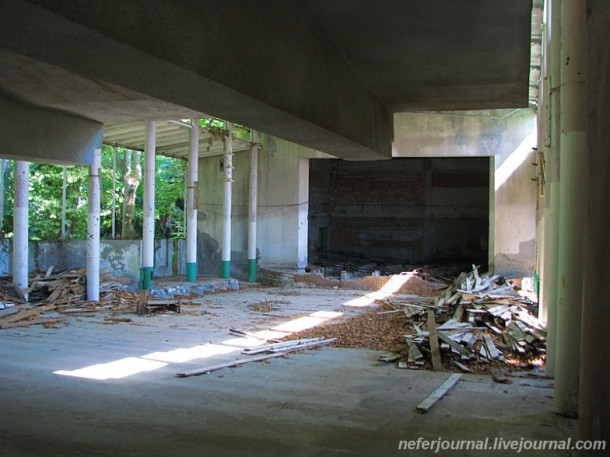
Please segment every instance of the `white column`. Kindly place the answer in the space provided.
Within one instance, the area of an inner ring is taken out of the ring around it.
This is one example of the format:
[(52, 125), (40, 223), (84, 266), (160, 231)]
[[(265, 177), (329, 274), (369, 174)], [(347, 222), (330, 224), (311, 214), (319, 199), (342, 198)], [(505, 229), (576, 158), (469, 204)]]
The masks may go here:
[(587, 0), (561, 1), (561, 90), (560, 95), (561, 115), (560, 122), (561, 130), (559, 166), (560, 170), (559, 193), (558, 290), (555, 378), (555, 411), (561, 414), (575, 416), (578, 411), (582, 302), (582, 285), (585, 272), (583, 264), (585, 210), (587, 199), (587, 150), (586, 127), (587, 112), (586, 73), (587, 40), (586, 19)]
[(61, 225), (61, 239), (65, 241), (66, 233), (66, 202), (67, 198), (66, 194), (67, 182), (67, 166), (64, 166), (63, 169), (62, 192), (62, 202)]
[(221, 277), (226, 278), (230, 278), (231, 244), (231, 218), (232, 186), (233, 178), (232, 174), (233, 170), (233, 124), (227, 121), (227, 136), (225, 142), (224, 169), (225, 178), (224, 189), (223, 222), (223, 235), (222, 254)]
[(298, 195), (297, 199), (298, 205), (297, 251), (298, 262), (297, 268), (306, 268), (308, 261), (308, 209), (309, 187), (309, 159), (305, 158), (299, 158)]
[(87, 255), (87, 299), (93, 301), (99, 301), (100, 250), (100, 213), (101, 191), (101, 149), (94, 149), (93, 161), (90, 167), (89, 182), (88, 211), (89, 209), (88, 220)]
[(116, 171), (117, 173), (116, 165), (116, 161), (117, 153), (116, 148), (113, 148), (113, 176), (112, 199), (112, 224), (111, 233), (112, 239), (116, 239)]
[(249, 188), (250, 193), (249, 206), (248, 246), (248, 281), (252, 282), (256, 282), (256, 268), (257, 214), (257, 205), (258, 197), (257, 193), (258, 183), (258, 152), (259, 148), (258, 141), (258, 132), (253, 130), (252, 133), (252, 142), (250, 154), (250, 165)]
[(145, 172), (144, 205), (143, 237), (142, 250), (142, 264), (141, 277), (142, 281), (141, 288), (146, 290), (153, 287), (154, 253), (155, 203), (156, 135), (156, 121), (149, 121), (147, 125), (147, 130), (145, 150)]
[(13, 282), (22, 289), (28, 288), (28, 240), (29, 236), (28, 215), (29, 181), (29, 162), (15, 161), (14, 199), (13, 254)]
[(198, 188), (199, 130), (198, 119), (192, 119), (191, 123), (190, 140), (190, 149), (188, 163), (188, 191), (186, 204), (187, 204), (186, 245), (186, 280), (190, 282), (196, 281), (197, 273), (197, 242)]

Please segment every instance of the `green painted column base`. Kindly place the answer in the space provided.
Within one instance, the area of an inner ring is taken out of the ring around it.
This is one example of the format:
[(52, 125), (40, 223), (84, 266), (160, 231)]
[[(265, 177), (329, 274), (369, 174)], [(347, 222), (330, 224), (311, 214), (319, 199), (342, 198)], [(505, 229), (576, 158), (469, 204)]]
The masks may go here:
[(142, 267), (140, 270), (140, 290), (145, 290), (150, 289), (154, 287), (153, 275), (154, 267)]
[(256, 263), (256, 259), (248, 259), (248, 281), (251, 282), (256, 282), (256, 269), (257, 265)]
[(186, 281), (189, 282), (195, 282), (197, 278), (197, 264), (198, 263), (195, 262), (191, 263), (187, 263), (186, 266)]
[(232, 262), (223, 260), (222, 262), (221, 269), (221, 277), (224, 278), (230, 278), (230, 265), (231, 263)]

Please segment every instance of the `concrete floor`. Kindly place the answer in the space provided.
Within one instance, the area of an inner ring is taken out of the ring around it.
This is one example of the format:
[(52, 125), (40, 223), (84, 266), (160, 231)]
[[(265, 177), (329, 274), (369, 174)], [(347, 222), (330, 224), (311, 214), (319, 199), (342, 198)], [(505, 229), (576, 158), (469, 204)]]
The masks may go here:
[[(239, 353), (239, 347), (253, 342), (228, 335), (229, 326), (255, 332), (310, 315), (316, 311), (358, 313), (362, 309), (351, 309), (343, 304), (366, 293), (360, 291), (252, 289), (206, 296), (196, 305), (183, 309), (205, 315), (176, 314), (141, 317), (130, 315), (134, 322), (105, 326), (106, 313), (69, 318), (69, 325), (58, 329), (33, 328), (0, 330), (0, 454), (4, 456), (266, 456), (403, 455), (410, 451), (398, 450), (399, 440), (438, 439), (564, 439), (576, 436), (576, 422), (552, 414), (552, 380), (515, 377), (511, 385), (497, 384), (485, 376), (465, 375), (455, 388), (426, 414), (418, 414), (414, 407), (449, 376), (445, 373), (402, 370), (377, 361), (378, 353), (370, 350), (325, 348), (194, 377), (178, 378), (175, 373), (222, 361), (246, 357)], [(277, 309), (268, 316), (250, 310), (247, 305), (265, 300), (275, 300)], [(486, 455), (480, 451), (451, 451), (455, 456)], [(577, 455), (564, 451), (546, 452), (537, 455)], [(515, 450), (493, 452), (494, 456), (515, 455)], [(448, 455), (421, 450), (413, 455)]]

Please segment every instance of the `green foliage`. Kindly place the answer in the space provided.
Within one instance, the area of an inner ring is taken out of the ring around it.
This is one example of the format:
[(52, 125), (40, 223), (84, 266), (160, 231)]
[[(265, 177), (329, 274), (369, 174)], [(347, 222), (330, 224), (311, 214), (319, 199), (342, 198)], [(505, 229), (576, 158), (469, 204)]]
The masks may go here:
[[(31, 240), (57, 240), (61, 238), (63, 166), (47, 164), (30, 163), (29, 234)], [(184, 193), (185, 161), (158, 155), (157, 160), (156, 203), (156, 238), (184, 238), (182, 201)], [(116, 180), (115, 185), (116, 235), (120, 236), (121, 217), (123, 197), (123, 180), (122, 182), (124, 149), (104, 145), (102, 151), (101, 194), (101, 238), (112, 238), (113, 178), (113, 154), (116, 154)], [(87, 239), (89, 166), (67, 166), (66, 208), (66, 239)], [(0, 225), (4, 237), (12, 237), (13, 213), (14, 163), (12, 162), (5, 175), (5, 194), (4, 215)], [(142, 233), (143, 201), (143, 186), (139, 186), (136, 196), (135, 226), (138, 233)]]

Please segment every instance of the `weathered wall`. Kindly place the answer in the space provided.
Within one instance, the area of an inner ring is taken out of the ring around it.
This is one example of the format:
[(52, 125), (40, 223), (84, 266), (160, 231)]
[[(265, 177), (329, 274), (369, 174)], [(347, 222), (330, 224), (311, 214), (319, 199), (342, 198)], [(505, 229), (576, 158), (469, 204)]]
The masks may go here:
[[(29, 241), (29, 271), (40, 270), (46, 270), (52, 265), (59, 270), (86, 268), (86, 240), (71, 240), (64, 242), (58, 241), (54, 242), (34, 241)], [(100, 271), (108, 272), (117, 277), (125, 278), (131, 280), (127, 284), (130, 290), (136, 290), (138, 286), (141, 261), (141, 240), (102, 240), (100, 244)], [(185, 266), (184, 252), (185, 248), (184, 240), (155, 240), (155, 277), (171, 276), (177, 274), (184, 274)], [(0, 274), (10, 274), (12, 269), (11, 242), (3, 239), (0, 243)]]
[[(262, 148), (259, 153), (258, 170), (258, 211), (257, 244), (260, 265), (306, 266), (308, 191), (308, 158), (326, 155), (271, 136), (261, 135)], [(198, 252), (199, 270), (214, 269), (216, 274), (219, 270), (220, 248), (222, 240), (223, 220), (224, 176), (220, 166), (222, 157), (207, 157), (200, 160), (198, 222), (198, 239), (204, 239), (208, 248)], [(238, 277), (243, 276), (246, 263), (247, 250), (249, 172), (249, 152), (235, 153), (233, 160), (232, 221), (232, 274)]]
[(536, 183), (531, 179), (535, 177), (535, 154), (532, 148), (536, 146), (536, 112), (532, 109), (512, 110), (501, 110), (478, 112), (432, 113), (405, 113), (395, 114), (395, 138), (393, 152), (394, 157), (455, 157), (459, 156), (490, 157), (493, 173), (491, 177), (490, 208), (490, 242), (489, 264), (497, 272), (507, 275), (532, 275), (534, 267), (536, 225)]
[(350, 258), (368, 261), (410, 264), (446, 261), (463, 261), (486, 265), (487, 259), (489, 172), (489, 160), (485, 158), (399, 159), (363, 163), (337, 160), (315, 160), (311, 161), (310, 202), (310, 259), (315, 262), (319, 256), (330, 258)]

